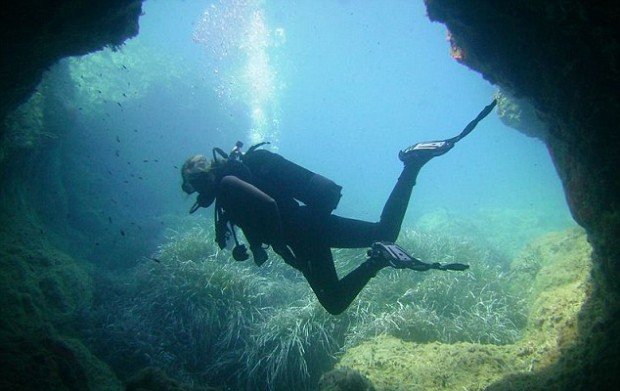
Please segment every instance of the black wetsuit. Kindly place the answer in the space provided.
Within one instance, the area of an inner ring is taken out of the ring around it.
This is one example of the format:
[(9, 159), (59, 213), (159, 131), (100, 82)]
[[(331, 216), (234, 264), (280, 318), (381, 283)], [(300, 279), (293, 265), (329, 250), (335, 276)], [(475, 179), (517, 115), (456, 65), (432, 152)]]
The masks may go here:
[[(345, 310), (368, 282), (384, 266), (368, 260), (339, 280), (334, 263), (331, 248), (360, 248), (369, 247), (376, 241), (395, 241), (399, 233), (417, 175), (420, 167), (409, 165), (404, 168), (382, 211), (380, 221), (375, 223), (341, 217), (336, 215), (317, 211), (311, 207), (300, 205), (289, 196), (280, 194), (276, 189), (258, 178), (240, 163), (237, 162), (222, 172), (218, 189), (216, 206), (223, 209), (228, 219), (242, 229), (251, 246), (256, 246), (262, 243), (270, 244), (290, 264), (302, 272), (321, 303), (329, 313), (338, 314)], [(291, 247), (295, 256), (294, 260), (288, 259), (282, 250), (282, 245)]]

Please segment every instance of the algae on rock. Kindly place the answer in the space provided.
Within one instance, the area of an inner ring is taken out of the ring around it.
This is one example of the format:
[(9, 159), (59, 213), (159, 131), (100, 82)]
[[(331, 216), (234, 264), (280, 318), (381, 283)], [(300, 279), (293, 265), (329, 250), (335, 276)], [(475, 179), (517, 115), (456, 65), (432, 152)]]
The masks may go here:
[(582, 230), (573, 229), (566, 232), (549, 234), (528, 247), (522, 256), (513, 262), (511, 274), (511, 289), (527, 292), (530, 311), (525, 333), (521, 339), (512, 344), (502, 345), (468, 343), (462, 342), (453, 344), (437, 343), (414, 343), (383, 335), (348, 350), (337, 365), (354, 368), (367, 376), (378, 390), (451, 390), (456, 389), (481, 390), (510, 375), (543, 371), (556, 361), (562, 351), (570, 348), (575, 341), (579, 313), (587, 298), (590, 282), (591, 249)]

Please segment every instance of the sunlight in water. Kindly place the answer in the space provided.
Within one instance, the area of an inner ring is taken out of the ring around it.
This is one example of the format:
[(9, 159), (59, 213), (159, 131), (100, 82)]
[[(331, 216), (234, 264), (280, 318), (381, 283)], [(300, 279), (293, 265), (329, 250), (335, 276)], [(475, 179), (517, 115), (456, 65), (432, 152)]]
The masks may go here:
[(250, 123), (248, 137), (252, 143), (267, 141), (274, 143), (278, 141), (280, 117), (278, 93), (281, 88), (277, 80), (277, 73), (270, 58), (270, 49), (283, 44), (285, 40), (285, 31), (281, 27), (270, 31), (261, 2), (257, 0), (237, 0), (235, 1), (222, 1), (209, 7), (203, 14), (194, 33), (194, 41), (202, 44), (208, 52), (207, 75), (212, 79), (214, 87), (224, 103), (234, 107), (241, 103), (246, 108)]

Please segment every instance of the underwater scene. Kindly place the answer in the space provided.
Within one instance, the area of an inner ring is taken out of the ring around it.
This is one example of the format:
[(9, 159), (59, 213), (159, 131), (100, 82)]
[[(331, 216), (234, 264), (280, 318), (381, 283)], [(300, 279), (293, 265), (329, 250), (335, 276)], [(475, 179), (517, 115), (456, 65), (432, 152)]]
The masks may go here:
[(147, 390), (482, 390), (509, 376), (546, 370), (575, 341), (579, 313), (590, 291), (591, 251), (585, 232), (572, 219), (560, 181), (544, 142), (545, 128), (528, 105), (460, 63), (460, 53), (443, 24), (429, 22), (423, 2), (387, 1), (151, 0), (143, 4), (139, 35), (123, 44), (81, 56), (64, 58), (48, 70), (30, 99), (6, 117), (0, 153), (2, 166), (0, 261), (2, 363), (0, 389)]

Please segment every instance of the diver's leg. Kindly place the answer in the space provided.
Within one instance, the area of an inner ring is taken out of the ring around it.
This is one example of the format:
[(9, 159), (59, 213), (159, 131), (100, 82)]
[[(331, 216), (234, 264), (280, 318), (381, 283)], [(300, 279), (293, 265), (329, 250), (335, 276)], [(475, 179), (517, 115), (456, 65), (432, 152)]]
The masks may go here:
[(300, 262), (300, 268), (322, 306), (331, 314), (336, 315), (342, 313), (351, 303), (368, 282), (383, 267), (373, 262), (368, 261), (359, 266), (342, 279), (338, 279), (330, 249), (326, 246), (318, 246), (311, 250), (302, 251), (295, 249), (296, 256)]
[(422, 166), (433, 158), (445, 154), (455, 145), (451, 142), (446, 144), (443, 148), (431, 149), (420, 149), (416, 148), (417, 144), (404, 150), (399, 153), (399, 158), (404, 164), (404, 168), (383, 209), (379, 224), (381, 226), (380, 231), (384, 241), (396, 242), (409, 202), (417, 176)]
[(403, 170), (384, 207), (379, 222), (375, 223), (341, 217), (336, 215), (331, 215), (321, 230), (326, 237), (327, 243), (333, 248), (351, 248), (370, 247), (373, 242), (380, 241), (387, 241), (394, 242), (398, 236), (419, 170), (421, 166), (407, 165)]
[[(350, 244), (361, 239), (360, 233), (368, 236), (364, 239), (369, 242), (354, 247), (363, 247), (370, 246), (375, 224), (366, 222), (341, 218), (337, 216), (319, 216), (309, 208), (302, 206), (292, 215), (286, 219), (286, 232), (288, 236), (287, 244), (292, 248), (295, 258), (294, 267), (302, 272), (320, 302), (326, 310), (332, 314), (339, 314), (345, 310), (369, 281), (384, 265), (378, 265), (377, 262), (367, 261), (343, 278), (339, 280), (334, 263), (330, 240), (336, 232), (329, 232), (330, 227), (352, 228), (351, 224), (360, 226), (357, 233), (341, 232), (344, 240), (348, 240)], [(347, 222), (334, 223), (334, 220)]]
[(382, 240), (380, 236), (381, 227), (379, 223), (346, 218), (335, 215), (331, 215), (323, 231), (325, 233), (326, 241), (331, 248), (357, 248), (370, 247), (372, 243)]
[(399, 153), (399, 158), (404, 164), (404, 168), (384, 206), (378, 223), (371, 223), (358, 220), (348, 219), (333, 215), (327, 220), (327, 225), (323, 230), (331, 247), (344, 248), (366, 247), (377, 241), (384, 241), (395, 242), (399, 234), (417, 177), (421, 168), (433, 158), (444, 154), (453, 147), (453, 142), (440, 149), (418, 149), (412, 146)]
[(421, 165), (415, 164), (409, 164), (405, 166), (384, 206), (380, 219), (378, 233), (380, 237), (378, 240), (382, 240), (395, 242), (400, 231), (411, 196)]

